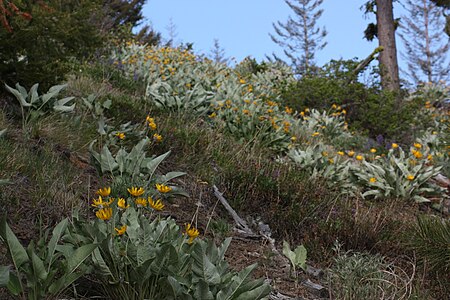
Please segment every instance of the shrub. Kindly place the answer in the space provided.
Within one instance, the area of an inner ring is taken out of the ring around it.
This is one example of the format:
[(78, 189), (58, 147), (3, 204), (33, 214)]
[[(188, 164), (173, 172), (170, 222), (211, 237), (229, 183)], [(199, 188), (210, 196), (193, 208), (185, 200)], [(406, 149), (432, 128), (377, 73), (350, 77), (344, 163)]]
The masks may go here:
[(413, 125), (423, 121), (415, 119), (417, 110), (421, 106), (416, 102), (403, 102), (401, 107), (396, 107), (396, 100), (399, 95), (389, 92), (382, 91), (376, 86), (369, 87), (357, 81), (352, 72), (356, 61), (349, 61), (333, 61), (326, 65), (315, 75), (302, 77), (282, 91), (283, 104), (292, 107), (296, 110), (300, 111), (307, 107), (315, 108), (319, 110), (325, 110), (333, 104), (340, 105), (347, 110), (347, 120), (352, 127), (367, 132), (372, 138), (381, 135), (387, 138), (401, 138), (406, 141), (416, 127)]
[(12, 30), (0, 26), (0, 38), (3, 42), (0, 45), (0, 76), (7, 84), (12, 85), (19, 82), (29, 87), (33, 82), (39, 82), (44, 88), (48, 88), (51, 84), (61, 81), (69, 68), (68, 63), (72, 58), (80, 58), (89, 56), (102, 42), (102, 38), (94, 20), (101, 19), (99, 6), (101, 1), (84, 0), (80, 1), (71, 0), (63, 2), (53, 0), (49, 1), (16, 1), (18, 8), (30, 14), (27, 19), (16, 13), (6, 17)]
[(166, 219), (144, 215), (145, 211), (151, 211), (152, 215), (162, 209), (161, 205), (157, 206), (153, 203), (144, 206), (142, 191), (130, 189), (132, 196), (118, 199), (106, 196), (95, 201), (97, 220), (89, 222), (76, 218), (74, 228), (64, 237), (66, 242), (78, 247), (96, 241), (99, 246), (92, 254), (92, 263), (95, 267), (94, 274), (102, 287), (105, 295), (112, 299), (261, 299), (270, 292), (270, 287), (261, 280), (251, 280), (249, 276), (256, 265), (252, 265), (239, 272), (230, 271), (223, 257), (232, 239), (227, 239), (219, 248), (212, 243), (197, 239), (199, 232), (192, 224), (187, 224), (183, 235), (178, 225), (170, 217)]

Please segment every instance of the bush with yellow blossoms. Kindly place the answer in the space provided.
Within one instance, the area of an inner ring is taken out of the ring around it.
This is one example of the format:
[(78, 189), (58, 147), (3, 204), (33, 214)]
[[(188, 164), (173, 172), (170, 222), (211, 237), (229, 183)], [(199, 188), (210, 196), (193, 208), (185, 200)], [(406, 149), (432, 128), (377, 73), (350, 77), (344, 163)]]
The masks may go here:
[[(362, 161), (359, 168), (354, 168), (353, 172), (362, 188), (362, 196), (366, 198), (396, 198), (418, 202), (430, 202), (433, 197), (442, 200), (444, 196), (443, 189), (430, 181), (430, 179), (439, 174), (442, 166), (433, 165), (432, 156), (428, 147), (416, 142), (408, 151), (404, 151), (401, 147), (390, 149), (386, 157), (380, 158), (372, 162), (366, 161)], [(433, 203), (438, 205), (441, 203)]]
[(164, 208), (164, 202), (158, 197), (171, 192), (170, 187), (159, 183), (155, 188), (155, 192), (151, 192), (141, 187), (129, 187), (126, 194), (119, 194), (109, 188), (98, 190), (98, 196), (91, 202), (97, 219), (90, 221), (86, 221), (76, 216), (73, 225), (63, 239), (75, 248), (95, 242), (98, 246), (91, 255), (92, 272), (104, 292), (103, 296), (113, 299), (215, 299), (219, 294), (234, 300), (247, 295), (251, 299), (261, 299), (269, 294), (271, 288), (261, 280), (253, 280), (249, 276), (255, 265), (249, 266), (239, 273), (229, 269), (224, 257), (231, 240), (227, 239), (218, 247), (212, 242), (206, 242), (200, 236), (200, 230), (193, 224), (187, 224), (181, 228), (171, 217), (163, 218), (159, 214)]

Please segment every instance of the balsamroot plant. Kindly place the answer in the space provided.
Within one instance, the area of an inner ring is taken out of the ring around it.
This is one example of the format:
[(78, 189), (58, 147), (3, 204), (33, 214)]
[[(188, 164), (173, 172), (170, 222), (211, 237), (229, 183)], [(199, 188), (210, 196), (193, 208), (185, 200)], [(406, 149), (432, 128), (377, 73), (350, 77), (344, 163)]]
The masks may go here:
[[(212, 242), (207, 242), (199, 239), (199, 230), (191, 224), (186, 224), (182, 231), (172, 218), (161, 219), (159, 213), (165, 206), (155, 195), (150, 196), (143, 188), (132, 187), (128, 189), (128, 195), (117, 195), (108, 188), (98, 190), (99, 198), (92, 201), (97, 219), (93, 221), (85, 221), (80, 218), (75, 219), (74, 226), (63, 239), (77, 247), (95, 242), (99, 245), (92, 254), (92, 263), (97, 284), (101, 286), (104, 294), (112, 299), (261, 299), (269, 294), (271, 288), (261, 280), (252, 280), (249, 275), (256, 265), (250, 266), (239, 272), (229, 270), (224, 255), (232, 239), (227, 239), (219, 248)], [(161, 185), (157, 187), (159, 193), (169, 192), (167, 187)]]

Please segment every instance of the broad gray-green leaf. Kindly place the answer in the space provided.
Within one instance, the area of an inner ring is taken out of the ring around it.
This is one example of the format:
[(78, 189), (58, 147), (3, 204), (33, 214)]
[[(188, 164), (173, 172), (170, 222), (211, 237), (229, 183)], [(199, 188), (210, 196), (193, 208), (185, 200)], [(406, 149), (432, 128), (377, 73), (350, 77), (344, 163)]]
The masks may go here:
[(70, 256), (67, 260), (67, 274), (73, 273), (84, 261), (87, 257), (88, 258), (97, 247), (97, 245), (93, 244), (86, 244), (88, 245), (84, 245), (79, 248), (75, 250), (71, 257)]
[(283, 242), (283, 253), (291, 262), (294, 268), (297, 266), (301, 267), (304, 271), (306, 268), (306, 262), (307, 252), (306, 248), (302, 245), (298, 246), (294, 251), (291, 251), (290, 247), (288, 242), (284, 241)]
[(195, 299), (210, 300), (214, 300), (214, 297), (211, 291), (210, 291), (208, 283), (207, 284), (204, 280), (200, 279), (200, 280), (196, 285), (196, 289), (194, 293), (194, 295)]
[(159, 179), (160, 183), (164, 184), (173, 179), (179, 177), (186, 175), (186, 173), (185, 172), (181, 172), (173, 171), (175, 172), (170, 172), (165, 175), (161, 176)]
[(177, 296), (182, 292), (182, 288), (181, 286), (175, 278), (169, 275), (167, 278), (168, 283), (171, 288), (172, 296), (173, 296), (175, 300)]
[(97, 271), (99, 271), (102, 276), (112, 276), (112, 275), (111, 271), (106, 263), (103, 258), (99, 249), (97, 248), (93, 251), (92, 256), (92, 260), (97, 269)]
[(216, 300), (229, 300), (234, 299), (238, 291), (245, 283), (248, 279), (252, 271), (256, 268), (257, 264), (252, 264), (239, 272), (239, 273), (232, 278), (232, 282), (226, 291), (221, 290), (216, 296)]
[(109, 99), (107, 99), (107, 100), (103, 102), (102, 106), (107, 109), (109, 109), (111, 107), (112, 101)]
[(52, 237), (49, 242), (47, 247), (48, 251), (48, 255), (46, 259), (46, 262), (48, 266), (48, 270), (50, 270), (52, 264), (54, 259), (54, 256), (59, 239), (60, 240), (66, 229), (68, 224), (68, 219), (66, 218), (56, 225), (52, 233)]
[(42, 281), (44, 281), (47, 279), (48, 273), (45, 269), (43, 261), (37, 256), (35, 252), (34, 251), (31, 255), (31, 259), (34, 273), (37, 278)]
[(118, 169), (120, 173), (122, 173), (126, 171), (126, 166), (127, 162), (126, 157), (127, 159), (128, 154), (124, 148), (120, 148), (116, 154), (116, 155), (115, 159), (118, 165)]
[(22, 286), (20, 281), (18, 277), (12, 272), (10, 272), (9, 277), (9, 281), (7, 285), (7, 289), (8, 289), (10, 293), (16, 296), (22, 293)]
[(6, 221), (6, 216), (4, 216), (0, 222), (0, 235), (3, 240), (6, 244), (9, 252), (12, 258), (16, 270), (19, 270), (22, 265), (29, 261), (29, 258), (26, 251), (8, 225)]
[(39, 96), (37, 91), (39, 84), (37, 83), (31, 87), (29, 94), (30, 98), (30, 103), (32, 104), (38, 101), (39, 100)]
[(68, 84), (64, 84), (62, 85), (57, 85), (50, 87), (50, 88), (46, 94), (42, 95), (42, 100), (43, 104), (47, 103), (50, 99), (58, 95), (62, 89), (64, 89), (67, 85)]
[(71, 106), (65, 105), (69, 102), (71, 101), (76, 97), (68, 97), (55, 101), (53, 108), (55, 111), (64, 112), (69, 112), (74, 110), (75, 106), (75, 104), (69, 105)]
[(55, 281), (50, 285), (48, 291), (49, 289), (50, 294), (54, 295), (58, 295), (62, 292), (74, 282), (78, 279), (84, 275), (84, 272), (79, 272), (75, 273), (72, 273), (63, 275), (62, 277)]
[(10, 270), (8, 266), (0, 266), (0, 287), (6, 287), (9, 282), (10, 278), (9, 273), (10, 275)]
[(101, 153), (100, 154), (100, 162), (102, 173), (109, 172), (113, 173), (113, 172), (118, 166), (118, 165), (115, 160), (107, 146), (105, 145), (102, 149)]
[(228, 248), (233, 238), (229, 237), (228, 238), (227, 237), (219, 248), (218, 251), (218, 259), (221, 260), (223, 259)]
[(6, 133), (7, 129), (2, 129), (4, 130), (0, 130), (0, 137), (1, 137)]
[(251, 299), (254, 300), (258, 300), (263, 298), (270, 294), (271, 290), (271, 288), (268, 284), (264, 284), (256, 288), (246, 292), (244, 292), (238, 296), (235, 300), (247, 300)]
[(161, 162), (169, 155), (171, 151), (169, 151), (153, 159), (146, 164), (147, 170), (148, 168), (148, 173), (150, 176), (151, 177)]
[(30, 107), (31, 105), (31, 103), (28, 103), (26, 100), (26, 95), (25, 97), (17, 90), (8, 86), (9, 85), (5, 84), (6, 89), (16, 97), (16, 98), (20, 103), (22, 107)]

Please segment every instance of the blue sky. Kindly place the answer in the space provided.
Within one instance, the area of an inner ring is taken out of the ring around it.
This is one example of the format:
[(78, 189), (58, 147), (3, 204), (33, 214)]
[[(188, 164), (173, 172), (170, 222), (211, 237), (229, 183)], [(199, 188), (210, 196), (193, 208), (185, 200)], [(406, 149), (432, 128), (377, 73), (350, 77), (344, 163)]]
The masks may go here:
[[(249, 55), (260, 61), (268, 54), (274, 53), (281, 54), (283, 50), (270, 39), (269, 33), (274, 33), (272, 23), (279, 21), (284, 22), (292, 12), (283, 0), (148, 0), (144, 8), (144, 15), (157, 31), (161, 32), (164, 37), (168, 36), (167, 28), (171, 21), (176, 25), (177, 42), (192, 42), (197, 53), (209, 54), (216, 37), (224, 49), (227, 57), (234, 57), (239, 61)], [(324, 12), (319, 22), (328, 32), (326, 39), (328, 43), (327, 47), (316, 54), (317, 64), (322, 65), (332, 59), (350, 59), (356, 57), (362, 59), (369, 55), (373, 49), (377, 47), (377, 41), (369, 42), (363, 39), (363, 31), (371, 20), (366, 18), (360, 8), (367, 0), (325, 0), (322, 6)]]

